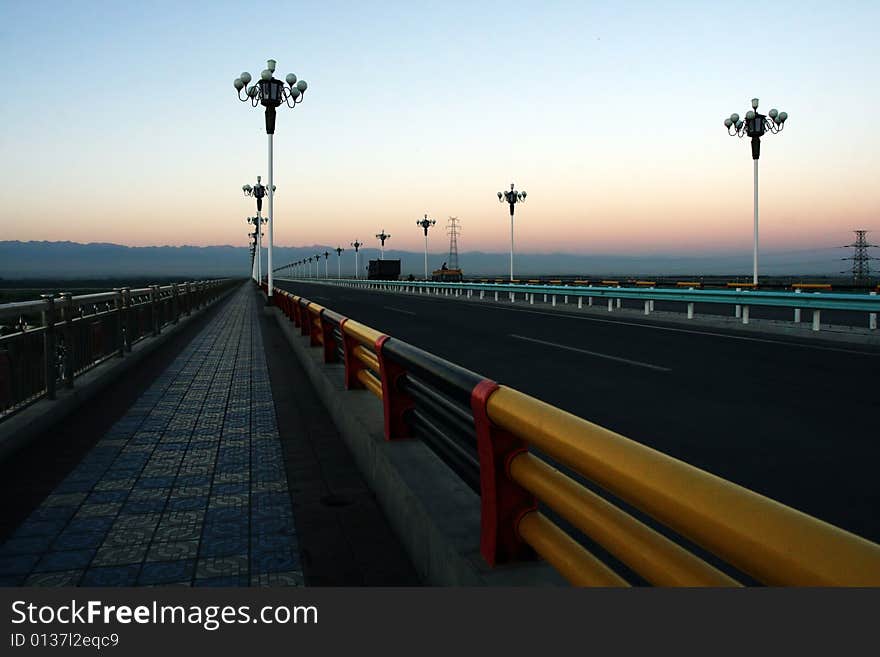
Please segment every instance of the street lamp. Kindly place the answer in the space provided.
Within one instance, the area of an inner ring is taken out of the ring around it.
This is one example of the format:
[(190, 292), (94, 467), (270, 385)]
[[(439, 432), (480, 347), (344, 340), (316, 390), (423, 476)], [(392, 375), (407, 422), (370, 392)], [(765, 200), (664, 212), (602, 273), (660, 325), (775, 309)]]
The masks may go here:
[[(260, 209), (262, 196), (257, 197), (258, 207), (258, 214), (254, 217), (247, 217), (246, 222), (253, 225), (259, 233), (257, 240), (257, 259), (256, 263), (258, 276), (258, 281), (261, 274), (261, 251), (262, 245), (261, 241), (262, 231), (262, 225), (268, 220), (260, 215)], [(242, 188), (246, 195), (253, 195), (254, 188), (249, 185), (246, 185)], [(257, 186), (262, 187), (259, 183), (259, 175)]]
[(510, 250), (510, 280), (514, 281), (513, 259), (514, 261), (514, 216), (515, 204), (525, 202), (527, 195), (525, 191), (520, 192), (514, 189), (514, 183), (511, 183), (510, 190), (497, 193), (499, 202), (503, 203), (505, 202), (509, 204), (510, 215), (511, 237), (510, 241), (511, 245)]
[(259, 265), (259, 249), (260, 237), (263, 233), (256, 226), (254, 232), (247, 234), (252, 240), (251, 248), (255, 252), (257, 257), (253, 264), (255, 278), (259, 283), (261, 280), (261, 271)]
[(760, 138), (767, 132), (774, 134), (781, 132), (788, 117), (787, 112), (778, 112), (775, 108), (770, 110), (767, 116), (758, 113), (759, 98), (752, 98), (751, 103), (752, 109), (747, 112), (744, 122), (736, 112), (724, 120), (724, 124), (730, 136), (737, 136), (741, 138), (747, 136), (751, 138), (751, 147), (754, 166), (754, 229), (753, 252), (753, 284), (757, 286), (758, 280), (758, 162), (760, 154)]
[[(267, 61), (267, 68), (261, 72), (260, 80), (256, 84), (248, 86), (252, 79), (248, 72), (243, 72), (233, 83), (239, 98), (243, 102), (250, 101), (253, 107), (262, 104), (265, 108), (265, 125), (268, 138), (268, 219), (269, 237), (268, 260), (268, 296), (267, 303), (272, 304), (273, 288), (272, 266), (273, 248), (273, 191), (273, 137), (275, 129), (276, 108), (285, 103), (292, 108), (301, 103), (308, 86), (304, 80), (300, 80), (292, 73), (287, 75), (284, 81), (275, 79), (273, 74), (276, 67), (276, 61), (271, 59)], [(245, 97), (240, 96), (242, 89), (246, 90)]]
[(424, 250), (424, 262), (425, 280), (428, 281), (428, 229), (432, 226), (436, 224), (436, 220), (429, 219), (427, 214), (425, 214), (423, 220), (416, 220), (416, 225), (422, 227), (424, 232), (425, 249)]
[(323, 254), (325, 259), (325, 279), (329, 279), (328, 269), (329, 265), (328, 261), (330, 253), (329, 252), (325, 250)]
[(338, 279), (341, 279), (341, 253), (344, 252), (344, 249), (338, 246), (333, 250), (337, 253), (338, 261)]
[(380, 240), (380, 260), (384, 260), (384, 247), (385, 241), (391, 237), (391, 234), (386, 234), (383, 228), (381, 233), (375, 235), (376, 238)]
[(360, 278), (359, 277), (359, 257), (358, 255), (359, 249), (363, 244), (356, 240), (356, 241), (351, 243), (351, 245), (355, 250), (355, 271), (356, 279)]

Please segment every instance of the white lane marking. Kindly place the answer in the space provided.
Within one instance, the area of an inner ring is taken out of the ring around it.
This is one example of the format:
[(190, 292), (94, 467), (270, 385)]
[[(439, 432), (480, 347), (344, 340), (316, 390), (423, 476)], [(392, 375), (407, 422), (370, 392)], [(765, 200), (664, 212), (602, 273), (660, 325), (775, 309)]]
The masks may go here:
[[(722, 338), (733, 340), (771, 344), (799, 348), (875, 357), (880, 356), (880, 352), (868, 352), (850, 349), (800, 343), (787, 341), (727, 334), (710, 331), (705, 331), (670, 327), (618, 320), (597, 318), (570, 314), (563, 311), (553, 312), (546, 312), (507, 307), (487, 300), (482, 303), (472, 303), (473, 308), (508, 311), (568, 319), (629, 326), (664, 331)], [(415, 295), (408, 297), (409, 301), (432, 303), (443, 301), (454, 303), (459, 299), (442, 297), (422, 298)], [(341, 297), (346, 300), (356, 301), (356, 299), (349, 297)], [(367, 290), (357, 290), (362, 293)]]
[(493, 309), (548, 316), (553, 317), (628, 326), (664, 331), (723, 338), (737, 340), (773, 344), (792, 347), (844, 353), (852, 355), (880, 356), (880, 352), (868, 352), (839, 348), (760, 338), (732, 335), (709, 331), (676, 328), (616, 320), (610, 320), (572, 315), (562, 312), (554, 313), (508, 308), (502, 306), (475, 304), (475, 308)]
[(400, 313), (411, 315), (415, 316), (418, 313), (414, 312), (400, 309), (387, 306), (383, 306), (383, 308)]
[(658, 371), (668, 372), (672, 369), (664, 367), (642, 362), (592, 351), (570, 346), (514, 334), (510, 334), (510, 337), (517, 339), (531, 342), (566, 350), (631, 365)]

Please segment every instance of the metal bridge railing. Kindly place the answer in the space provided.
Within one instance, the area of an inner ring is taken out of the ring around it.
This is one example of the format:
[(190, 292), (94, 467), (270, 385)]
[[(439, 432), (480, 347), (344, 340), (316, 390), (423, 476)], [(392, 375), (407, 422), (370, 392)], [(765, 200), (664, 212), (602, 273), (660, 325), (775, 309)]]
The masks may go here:
[(44, 296), (39, 300), (0, 305), (0, 421), (36, 400), (43, 398), (55, 399), (58, 387), (73, 388), (75, 379), (112, 357), (122, 357), (135, 343), (149, 336), (158, 336), (164, 326), (178, 322), (180, 317), (207, 304), (236, 282), (228, 280), (211, 280), (134, 289), (122, 288), (109, 292), (76, 296), (66, 293)]
[[(324, 346), (324, 362), (345, 362), (345, 388), (367, 388), (382, 402), (386, 440), (419, 438), (481, 497), (481, 553), (490, 566), (542, 556), (574, 585), (626, 586), (633, 582), (583, 545), (583, 535), (646, 582), (663, 586), (739, 586), (741, 580), (784, 586), (880, 586), (880, 546), (540, 401), (340, 315), (289, 292), (275, 288), (276, 304), (315, 346)], [(572, 536), (557, 523), (556, 516), (580, 532)], [(609, 494), (607, 498), (585, 484)], [(564, 474), (554, 463), (571, 471)]]
[(654, 311), (654, 301), (682, 303), (689, 319), (694, 319), (696, 304), (718, 304), (735, 306), (735, 317), (747, 325), (750, 320), (750, 308), (754, 306), (788, 308), (794, 311), (794, 322), (800, 322), (802, 309), (812, 311), (812, 330), (821, 331), (821, 312), (825, 310), (858, 312), (865, 313), (867, 329), (877, 330), (880, 301), (877, 290), (870, 291), (866, 294), (829, 292), (824, 285), (795, 284), (794, 291), (765, 291), (754, 289), (752, 284), (736, 283), (736, 289), (701, 289), (698, 282), (686, 283), (674, 288), (657, 288), (652, 286), (653, 281), (640, 281), (633, 287), (621, 287), (618, 281), (602, 281), (596, 285), (578, 281), (568, 284), (558, 283), (548, 284), (513, 282), (460, 283), (425, 281), (387, 281), (344, 279), (304, 279), (303, 283), (317, 283), (421, 295), (450, 296), (471, 299), (518, 302), (534, 305), (536, 297), (554, 306), (576, 301), (578, 308), (594, 306), (594, 302), (607, 302), (608, 312), (621, 307), (621, 300), (637, 300), (643, 302), (645, 315)]

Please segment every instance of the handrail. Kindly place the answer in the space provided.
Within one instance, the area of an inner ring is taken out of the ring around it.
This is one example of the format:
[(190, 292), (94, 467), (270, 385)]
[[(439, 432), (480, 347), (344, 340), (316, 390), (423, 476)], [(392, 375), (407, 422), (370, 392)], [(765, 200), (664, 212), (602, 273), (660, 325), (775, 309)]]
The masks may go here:
[(234, 283), (229, 278), (135, 289), (124, 288), (76, 296), (63, 292), (58, 295), (44, 295), (41, 299), (0, 305), (0, 318), (16, 318), (11, 331), (0, 337), (0, 421), (5, 419), (34, 401), (42, 398), (55, 399), (57, 387), (73, 388), (76, 377), (115, 356), (123, 357), (135, 343), (149, 336), (157, 336), (166, 325), (177, 323), (182, 315), (187, 315), (215, 299)]
[[(322, 307), (321, 316), (331, 317), (342, 334), (347, 388), (365, 387), (382, 401), (386, 440), (419, 437), (481, 496), (481, 553), (489, 565), (529, 558), (531, 547), (574, 585), (628, 586), (628, 582), (537, 509), (539, 501), (649, 583), (665, 586), (740, 586), (740, 582), (667, 534), (668, 530), (754, 580), (773, 585), (861, 586), (880, 585), (880, 545), (817, 519), (547, 404)], [(576, 476), (605, 491), (664, 527), (664, 533), (542, 460), (543, 455), (571, 469)], [(293, 298), (297, 303), (281, 302), (280, 307), (294, 322), (306, 323), (296, 310), (299, 305), (315, 306), (307, 300), (276, 289), (279, 298)], [(325, 363), (332, 357), (325, 345)]]
[(880, 546), (690, 465), (512, 389), (503, 386), (488, 399), (487, 410), (490, 418), (500, 427), (514, 433), (547, 455), (573, 468), (582, 475), (762, 582), (775, 585), (880, 585)]

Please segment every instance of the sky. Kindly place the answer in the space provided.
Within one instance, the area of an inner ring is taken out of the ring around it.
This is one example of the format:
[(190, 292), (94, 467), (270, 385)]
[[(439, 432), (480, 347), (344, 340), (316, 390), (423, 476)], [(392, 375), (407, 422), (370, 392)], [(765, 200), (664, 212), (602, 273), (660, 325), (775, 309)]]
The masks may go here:
[(419, 250), (423, 237), (415, 222), (427, 213), (439, 223), (431, 233), (432, 250), (446, 243), (443, 226), (450, 215), (461, 219), (460, 249), (504, 252), (509, 248), (509, 214), (495, 194), (513, 183), (529, 195), (516, 214), (516, 248), (532, 252), (690, 254), (750, 251), (752, 240), (752, 164), (748, 140), (728, 136), (721, 122), (734, 111), (744, 115), (753, 96), (791, 115), (783, 133), (764, 137), (760, 165), (761, 250), (784, 252), (846, 244), (857, 227), (880, 231), (880, 137), (873, 123), (880, 99), (880, 49), (875, 45), (880, 3), (779, 2), (757, 5), (751, 18), (748, 4), (671, 2), (147, 2), (143, 3), (50, 1), (29, 5), (0, 0), (0, 54), (8, 88), (1, 101), (0, 240), (64, 240), (135, 245), (245, 245), (254, 204), (240, 189), (268, 171), (263, 110), (238, 101), (231, 82), (245, 69), (256, 78), (270, 57), (278, 61), (277, 77), (293, 72), (310, 84), (301, 106), (279, 109), (275, 139), (275, 242), (292, 246), (373, 243), (381, 228), (390, 233), (389, 248)]

